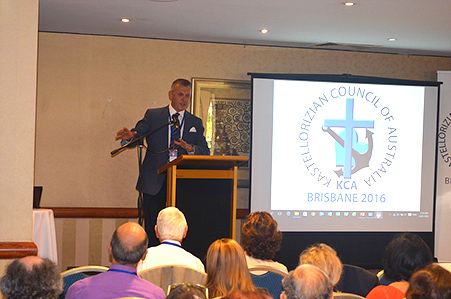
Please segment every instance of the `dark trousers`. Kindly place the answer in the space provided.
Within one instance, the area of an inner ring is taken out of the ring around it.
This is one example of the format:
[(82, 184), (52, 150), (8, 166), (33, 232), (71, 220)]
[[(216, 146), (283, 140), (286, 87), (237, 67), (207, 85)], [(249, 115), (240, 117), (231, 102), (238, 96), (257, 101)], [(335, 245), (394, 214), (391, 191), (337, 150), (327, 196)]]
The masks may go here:
[(143, 208), (145, 215), (144, 222), (145, 220), (145, 230), (148, 236), (149, 242), (148, 247), (156, 246), (160, 244), (160, 241), (157, 239), (154, 228), (155, 228), (157, 217), (159, 212), (166, 207), (166, 197), (167, 189), (165, 182), (159, 192), (155, 195), (151, 195), (144, 193), (143, 196)]

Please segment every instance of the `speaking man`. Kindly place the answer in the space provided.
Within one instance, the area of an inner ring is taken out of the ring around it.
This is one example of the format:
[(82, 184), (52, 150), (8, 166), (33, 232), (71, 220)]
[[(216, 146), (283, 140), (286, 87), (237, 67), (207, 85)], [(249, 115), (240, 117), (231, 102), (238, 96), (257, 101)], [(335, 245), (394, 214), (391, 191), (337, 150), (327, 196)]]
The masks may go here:
[[(138, 180), (137, 189), (143, 192), (143, 207), (145, 214), (145, 228), (148, 235), (150, 246), (158, 245), (158, 241), (153, 232), (158, 212), (166, 206), (166, 175), (161, 175), (157, 174), (157, 170), (173, 159), (181, 155), (187, 154), (194, 155), (209, 155), (210, 153), (204, 134), (204, 128), (201, 119), (186, 111), (188, 107), (191, 96), (191, 83), (185, 79), (177, 79), (172, 83), (171, 88), (168, 93), (170, 104), (165, 107), (147, 110), (143, 119), (141, 119), (131, 131), (124, 127), (124, 128), (117, 132), (116, 140), (123, 140), (123, 144), (155, 130), (163, 126), (163, 128), (146, 137), (147, 147), (146, 153), (141, 170), (141, 180)], [(172, 126), (167, 125), (170, 121), (174, 121)]]

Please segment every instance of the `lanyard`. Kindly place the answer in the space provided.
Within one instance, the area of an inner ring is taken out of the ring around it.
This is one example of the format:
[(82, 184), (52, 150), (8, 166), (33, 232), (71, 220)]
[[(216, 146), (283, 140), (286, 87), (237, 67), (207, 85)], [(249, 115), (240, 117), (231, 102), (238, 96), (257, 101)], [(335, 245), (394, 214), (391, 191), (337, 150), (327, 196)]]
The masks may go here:
[(165, 244), (175, 246), (181, 248), (182, 248), (182, 246), (178, 244), (173, 243), (165, 241), (164, 241), (162, 242), (161, 243), (161, 244)]
[(108, 272), (112, 271), (110, 272), (118, 272), (130, 274), (138, 276), (137, 275), (137, 274), (138, 273), (129, 271), (118, 269), (111, 269), (111, 267), (108, 271)]

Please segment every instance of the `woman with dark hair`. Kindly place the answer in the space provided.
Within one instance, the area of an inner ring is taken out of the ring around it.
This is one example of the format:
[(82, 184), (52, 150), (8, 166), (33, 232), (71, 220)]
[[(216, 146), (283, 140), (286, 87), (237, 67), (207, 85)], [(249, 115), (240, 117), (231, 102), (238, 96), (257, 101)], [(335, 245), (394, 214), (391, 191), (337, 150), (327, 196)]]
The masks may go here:
[(242, 237), (243, 249), (245, 250), (247, 263), (248, 267), (257, 266), (270, 266), (281, 270), (288, 273), (287, 267), (284, 265), (273, 260), (276, 252), (280, 249), (282, 238), (282, 234), (278, 229), (277, 223), (268, 212), (255, 212), (248, 215), (245, 222), (242, 227)]
[(382, 265), (384, 269), (384, 274), (388, 280), (394, 281), (391, 284), (378, 286), (369, 293), (366, 298), (372, 299), (389, 298), (405, 298), (407, 289), (409, 288), (409, 281), (413, 273), (417, 270), (419, 270), (432, 263), (433, 259), (431, 251), (427, 245), (419, 236), (410, 233), (406, 233), (398, 236), (389, 243), (385, 250), (382, 261)]
[(423, 269), (418, 271), (413, 274), (410, 280), (410, 284), (406, 294), (406, 299), (451, 299), (451, 273), (447, 270), (437, 264), (430, 264)]
[(236, 290), (249, 291), (253, 292), (257, 290), (252, 282), (249, 270), (247, 267), (244, 252), (241, 246), (235, 241), (231, 239), (224, 238), (216, 241), (211, 244), (207, 252), (206, 265), (207, 274), (206, 287), (208, 288), (209, 298), (223, 297)]

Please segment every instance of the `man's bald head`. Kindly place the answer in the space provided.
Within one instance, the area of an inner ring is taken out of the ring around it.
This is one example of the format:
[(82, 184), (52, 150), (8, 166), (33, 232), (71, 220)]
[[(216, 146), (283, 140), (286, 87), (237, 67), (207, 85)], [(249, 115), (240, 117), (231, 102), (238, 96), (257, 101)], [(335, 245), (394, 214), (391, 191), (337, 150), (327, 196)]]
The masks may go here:
[(147, 248), (148, 241), (146, 233), (142, 227), (136, 223), (129, 222), (120, 226), (113, 234), (110, 245), (111, 245), (111, 253), (115, 261), (120, 264), (125, 265), (136, 265), (146, 252)]
[(31, 271), (34, 265), (38, 265), (42, 263), (44, 261), (42, 258), (35, 256), (29, 256), (19, 259), (19, 261), (22, 265), (23, 264), (28, 271)]
[(287, 299), (292, 299), (296, 298), (301, 299), (309, 299), (313, 298), (318, 299), (327, 299), (332, 298), (333, 291), (333, 287), (328, 277), (322, 270), (315, 266), (308, 264), (304, 264), (299, 266), (288, 274), (283, 280), (282, 283), (284, 294)]

